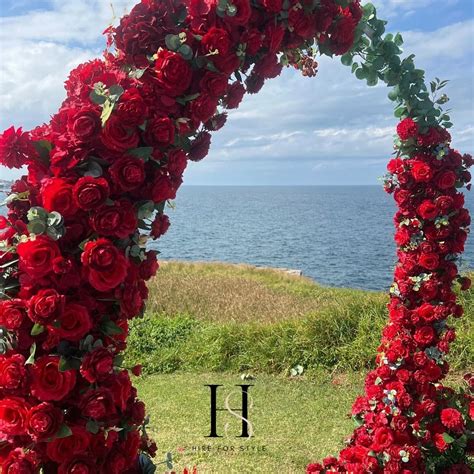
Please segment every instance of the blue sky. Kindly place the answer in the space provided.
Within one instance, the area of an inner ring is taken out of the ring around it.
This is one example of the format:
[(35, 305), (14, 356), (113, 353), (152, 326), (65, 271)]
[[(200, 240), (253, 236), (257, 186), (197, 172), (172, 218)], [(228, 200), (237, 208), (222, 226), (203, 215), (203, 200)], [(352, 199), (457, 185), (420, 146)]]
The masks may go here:
[[(395, 123), (385, 87), (370, 88), (355, 79), (337, 59), (321, 58), (318, 76), (311, 79), (302, 77), (295, 71), (285, 69), (280, 77), (268, 82), (259, 95), (246, 97), (242, 106), (231, 114), (226, 127), (214, 136), (210, 155), (201, 163), (190, 165), (185, 174), (185, 184), (377, 184), (392, 150), (392, 136)], [(103, 46), (102, 31), (114, 19), (109, 0), (0, 0), (0, 130), (12, 124), (31, 128), (47, 120), (58, 107), (64, 97), (63, 83), (69, 70), (81, 62), (100, 55)], [(450, 97), (455, 127), (453, 131), (454, 145), (462, 151), (474, 153), (474, 0), (376, 0), (380, 18), (389, 19), (389, 31), (401, 31), (405, 39), (405, 52), (417, 54), (417, 65), (426, 70), (429, 79), (437, 76), (451, 80), (447, 92)], [(113, 0), (115, 14), (120, 17), (133, 4), (134, 0)], [(14, 177), (16, 173), (0, 168), (0, 176), (6, 178)]]

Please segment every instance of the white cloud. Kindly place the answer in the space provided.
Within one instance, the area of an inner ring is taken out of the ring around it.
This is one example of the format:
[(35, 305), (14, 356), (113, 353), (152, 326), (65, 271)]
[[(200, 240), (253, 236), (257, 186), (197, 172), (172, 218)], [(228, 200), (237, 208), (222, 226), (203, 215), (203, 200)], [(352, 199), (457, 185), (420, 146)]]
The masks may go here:
[[(315, 79), (309, 79), (292, 70), (284, 70), (281, 77), (267, 83), (261, 93), (245, 98), (240, 109), (231, 112), (227, 126), (214, 136), (208, 163), (192, 169), (191, 176), (225, 169), (237, 169), (240, 164), (252, 162), (252, 169), (264, 171), (270, 169), (276, 172), (279, 164), (291, 162), (291, 166), (311, 166), (316, 169), (351, 168), (352, 162), (379, 170), (374, 176), (381, 174), (386, 159), (392, 151), (391, 138), (395, 124), (391, 104), (386, 96), (388, 91), (383, 87), (369, 88), (350, 74), (350, 69), (341, 65), (338, 59), (320, 58), (320, 71)], [(64, 96), (63, 83), (69, 72), (75, 65), (99, 55), (104, 43), (101, 33), (113, 17), (108, 0), (50, 0), (52, 7), (48, 10), (39, 10), (0, 19), (0, 128), (7, 128), (11, 123), (31, 128), (47, 120), (58, 107)], [(455, 144), (463, 151), (473, 152), (474, 146), (473, 108), (474, 102), (472, 86), (474, 30), (473, 20), (465, 20), (431, 32), (408, 31), (404, 33), (406, 54), (415, 52), (418, 66), (426, 69), (428, 78), (438, 76), (452, 80), (447, 89), (453, 110)], [(380, 17), (409, 13), (434, 4), (436, 0), (377, 0), (381, 9)], [(114, 0), (116, 16), (120, 16), (136, 0)]]
[[(7, 39), (15, 38), (15, 40), (30, 40), (51, 41), (63, 43), (72, 42), (83, 44), (96, 43), (100, 38), (100, 33), (114, 20), (114, 9), (116, 17), (121, 17), (135, 1), (131, 0), (115, 0), (111, 2), (105, 0), (52, 0), (52, 9), (29, 11), (22, 15), (4, 17), (0, 19), (0, 42)], [(111, 4), (114, 6), (112, 11)]]

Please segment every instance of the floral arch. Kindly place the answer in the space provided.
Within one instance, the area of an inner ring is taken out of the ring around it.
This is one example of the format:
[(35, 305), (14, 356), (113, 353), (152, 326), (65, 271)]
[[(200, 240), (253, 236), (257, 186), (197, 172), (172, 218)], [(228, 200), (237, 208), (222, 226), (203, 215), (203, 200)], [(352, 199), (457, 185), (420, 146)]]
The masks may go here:
[(446, 83), (436, 80), (426, 87), (423, 71), (415, 67), (414, 56), (401, 57), (402, 36), (385, 34), (385, 22), (378, 19), (371, 3), (361, 7), (358, 0), (143, 0), (113, 28), (106, 29), (107, 47), (103, 59), (79, 65), (66, 82), (67, 97), (51, 122), (28, 132), (11, 127), (0, 136), (0, 163), (11, 168), (28, 167), (28, 174), (15, 182), (8, 197), (8, 217), (1, 217), (0, 388), (0, 471), (5, 474), (26, 473), (140, 473), (139, 452), (153, 456), (156, 448), (144, 430), (145, 408), (122, 365), (120, 352), (125, 350), (129, 319), (142, 313), (147, 294), (145, 282), (157, 272), (156, 253), (145, 249), (147, 238), (159, 238), (170, 225), (164, 210), (166, 201), (175, 197), (188, 160), (199, 161), (207, 155), (212, 134), (226, 123), (225, 109), (237, 108), (245, 93), (258, 93), (265, 81), (280, 74), (284, 66), (297, 68), (306, 76), (316, 75), (316, 54), (340, 55), (358, 78), (373, 86), (380, 80), (392, 88), (388, 96), (395, 104), (395, 117), (399, 120), (393, 158), (389, 161), (385, 187), (399, 206), (394, 220), (398, 259), (389, 307), (390, 318), (382, 336), (375, 368), (366, 377), (365, 395), (355, 401), (352, 414), (357, 426), (349, 442), (339, 455), (308, 466), (307, 472), (395, 473), (470, 472), (466, 459), (473, 446), (467, 437), (472, 428), (473, 402), (467, 393), (455, 393), (441, 384), (450, 367), (444, 359), (455, 336), (446, 319), (461, 316), (464, 310), (456, 302), (454, 283), (467, 290), (470, 280), (459, 275), (455, 260), (464, 249), (470, 218), (459, 189), (471, 180), (467, 169), (474, 161), (450, 148), (450, 118), (441, 108), (448, 98), (438, 93)]

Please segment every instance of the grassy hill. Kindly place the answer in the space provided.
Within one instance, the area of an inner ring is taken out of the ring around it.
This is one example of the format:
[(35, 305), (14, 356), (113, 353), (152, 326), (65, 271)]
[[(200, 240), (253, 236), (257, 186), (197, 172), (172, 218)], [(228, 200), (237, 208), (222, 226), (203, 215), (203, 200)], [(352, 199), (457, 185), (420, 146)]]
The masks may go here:
[[(298, 364), (308, 371), (327, 369), (333, 371), (364, 370), (372, 364), (382, 329), (387, 319), (386, 305), (388, 298), (385, 293), (323, 287), (306, 278), (288, 275), (280, 271), (237, 265), (198, 263), (166, 262), (149, 285), (150, 295), (145, 316), (132, 322), (127, 360), (143, 364), (146, 373), (168, 373), (176, 371), (219, 371), (285, 374)], [(474, 290), (460, 296), (467, 316), (453, 322), (458, 331), (458, 339), (453, 345), (449, 363), (455, 371), (474, 365), (474, 348), (471, 343), (474, 338)]]

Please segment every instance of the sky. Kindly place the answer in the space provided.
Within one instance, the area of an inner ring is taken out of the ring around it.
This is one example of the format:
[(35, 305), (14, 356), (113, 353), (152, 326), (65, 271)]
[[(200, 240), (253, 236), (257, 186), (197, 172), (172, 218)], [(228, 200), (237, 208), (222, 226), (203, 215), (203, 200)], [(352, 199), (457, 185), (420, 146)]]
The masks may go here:
[[(214, 135), (210, 154), (202, 163), (190, 163), (183, 182), (188, 185), (301, 185), (378, 184), (392, 151), (392, 138), (396, 124), (387, 95), (388, 90), (382, 85), (370, 88), (363, 82), (357, 80), (339, 59), (320, 58), (319, 73), (315, 78), (303, 78), (298, 71), (285, 69), (280, 77), (267, 82), (259, 94), (246, 97), (239, 109), (230, 113), (226, 126)], [(113, 0), (113, 11), (109, 0), (0, 0), (0, 131), (14, 125), (30, 129), (46, 121), (57, 110), (65, 95), (63, 83), (71, 69), (80, 63), (100, 55), (104, 47), (104, 39), (100, 33), (113, 21), (131, 8), (135, 0)], [(403, 33), (405, 54), (416, 54), (416, 66), (426, 70), (428, 80), (437, 77), (450, 80), (446, 93), (451, 97), (453, 146), (463, 152), (474, 153), (474, 0), (375, 0), (379, 17), (389, 21), (388, 31)], [(19, 172), (0, 167), (0, 177), (7, 179), (19, 176)]]

